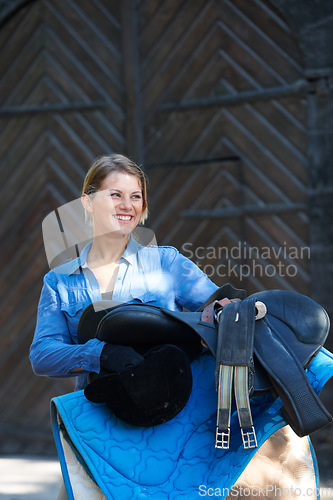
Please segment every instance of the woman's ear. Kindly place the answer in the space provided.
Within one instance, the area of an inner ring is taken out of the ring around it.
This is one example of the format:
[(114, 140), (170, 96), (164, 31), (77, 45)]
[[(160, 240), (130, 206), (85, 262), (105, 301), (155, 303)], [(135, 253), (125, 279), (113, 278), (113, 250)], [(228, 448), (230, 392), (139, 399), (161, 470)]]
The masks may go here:
[(93, 211), (93, 209), (90, 196), (85, 193), (81, 195), (81, 202), (85, 210), (86, 211), (90, 213), (94, 212)]

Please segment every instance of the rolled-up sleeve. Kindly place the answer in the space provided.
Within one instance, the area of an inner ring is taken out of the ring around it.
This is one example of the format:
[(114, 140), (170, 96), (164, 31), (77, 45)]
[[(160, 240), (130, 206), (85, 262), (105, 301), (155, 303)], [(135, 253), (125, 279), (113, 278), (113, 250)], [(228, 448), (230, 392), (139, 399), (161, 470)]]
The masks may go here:
[(81, 345), (72, 343), (65, 315), (61, 309), (61, 303), (55, 279), (50, 272), (45, 277), (38, 308), (36, 328), (33, 340), (30, 349), (30, 360), (35, 374), (53, 377), (68, 377), (80, 375), (75, 370), (81, 369), (88, 372), (94, 372), (98, 373), (100, 370), (100, 355), (105, 343), (95, 339), (91, 339), (86, 343)]
[(170, 271), (174, 278), (177, 303), (183, 307), (191, 311), (197, 310), (218, 288), (199, 267), (186, 257), (177, 252), (176, 256), (173, 261), (170, 267)]

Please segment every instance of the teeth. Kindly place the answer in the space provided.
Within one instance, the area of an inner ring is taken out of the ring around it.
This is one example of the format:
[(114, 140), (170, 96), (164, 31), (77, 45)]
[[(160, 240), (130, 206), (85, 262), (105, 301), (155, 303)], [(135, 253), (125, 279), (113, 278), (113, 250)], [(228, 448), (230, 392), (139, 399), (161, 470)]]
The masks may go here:
[(114, 217), (119, 220), (122, 220), (127, 221), (131, 220), (131, 218), (133, 217), (129, 216), (115, 215)]

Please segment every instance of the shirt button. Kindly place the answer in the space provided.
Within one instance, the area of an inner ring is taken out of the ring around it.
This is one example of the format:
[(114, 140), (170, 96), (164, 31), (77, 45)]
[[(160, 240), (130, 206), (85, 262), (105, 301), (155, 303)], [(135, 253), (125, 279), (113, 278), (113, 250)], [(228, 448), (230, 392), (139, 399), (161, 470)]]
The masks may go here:
[(122, 277), (119, 277), (116, 279), (121, 280), (122, 280)]

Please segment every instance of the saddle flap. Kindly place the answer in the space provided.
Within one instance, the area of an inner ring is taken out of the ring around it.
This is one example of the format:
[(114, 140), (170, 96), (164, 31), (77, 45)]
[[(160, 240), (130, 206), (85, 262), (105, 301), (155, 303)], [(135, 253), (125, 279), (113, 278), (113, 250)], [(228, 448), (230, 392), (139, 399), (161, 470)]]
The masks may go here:
[(332, 418), (320, 401), (312, 387), (304, 369), (298, 358), (288, 345), (281, 341), (273, 330), (268, 326), (267, 322), (262, 322), (257, 328), (255, 340), (255, 352), (262, 365), (271, 378), (272, 383), (284, 405), (285, 418), (294, 430), (300, 436), (305, 436), (327, 425), (332, 422)]
[(268, 290), (253, 294), (251, 297), (255, 297), (257, 301), (261, 301), (267, 306), (267, 317), (271, 321), (271, 316), (288, 326), (300, 344), (315, 344), (319, 346), (323, 345), (329, 333), (330, 323), (327, 312), (318, 304), (310, 298), (304, 295), (295, 292), (283, 290)]

